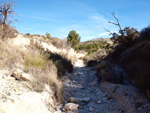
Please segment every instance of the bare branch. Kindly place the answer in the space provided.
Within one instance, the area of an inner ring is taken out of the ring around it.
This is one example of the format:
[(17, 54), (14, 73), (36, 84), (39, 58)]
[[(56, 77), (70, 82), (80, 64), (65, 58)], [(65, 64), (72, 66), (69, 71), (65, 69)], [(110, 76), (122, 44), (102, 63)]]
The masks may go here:
[(114, 34), (112, 32), (104, 27), (103, 27), (105, 30), (111, 34)]
[(124, 33), (123, 32), (120, 24), (118, 19), (115, 15), (115, 12), (111, 13), (116, 20), (117, 20), (117, 24), (113, 23), (111, 23), (117, 25), (120, 29), (120, 31), (123, 37), (124, 37)]
[(107, 22), (118, 26), (119, 25), (113, 22), (109, 21)]

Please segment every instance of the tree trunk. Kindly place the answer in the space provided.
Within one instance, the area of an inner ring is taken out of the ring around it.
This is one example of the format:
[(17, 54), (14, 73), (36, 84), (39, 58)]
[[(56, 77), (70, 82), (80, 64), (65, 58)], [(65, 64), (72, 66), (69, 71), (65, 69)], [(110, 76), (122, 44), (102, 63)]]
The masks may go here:
[(2, 25), (6, 25), (5, 24), (7, 17), (7, 13), (5, 13), (4, 16), (4, 18), (2, 22)]

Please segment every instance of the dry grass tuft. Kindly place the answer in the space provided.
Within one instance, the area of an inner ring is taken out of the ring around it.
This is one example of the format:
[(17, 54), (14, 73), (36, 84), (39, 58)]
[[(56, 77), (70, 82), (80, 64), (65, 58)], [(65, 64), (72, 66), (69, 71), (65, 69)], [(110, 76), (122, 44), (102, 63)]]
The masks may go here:
[(8, 43), (9, 42), (1, 41), (0, 39), (0, 54), (1, 52), (0, 57), (0, 67), (2, 68), (6, 68), (11, 69), (15, 67), (16, 67), (16, 66), (19, 62), (21, 64), (23, 60), (23, 55), (20, 49), (18, 48), (16, 48)]
[(53, 90), (54, 91), (57, 102), (61, 102), (63, 99), (63, 92), (62, 90), (63, 84), (58, 78), (57, 73), (57, 69), (53, 63), (52, 62), (48, 62), (50, 63), (46, 66), (48, 67), (40, 68), (36, 68), (32, 67), (28, 68), (27, 72), (28, 70), (28, 74), (29, 73), (33, 75), (35, 79), (36, 80), (32, 82), (33, 87), (33, 91), (34, 90), (38, 92), (42, 92), (44, 89), (45, 84), (49, 85)]
[(38, 50), (32, 50), (30, 49), (26, 51), (24, 64), (26, 68), (34, 67), (35, 68), (43, 68), (47, 66), (48, 62), (48, 55), (44, 54), (46, 53), (41, 52)]

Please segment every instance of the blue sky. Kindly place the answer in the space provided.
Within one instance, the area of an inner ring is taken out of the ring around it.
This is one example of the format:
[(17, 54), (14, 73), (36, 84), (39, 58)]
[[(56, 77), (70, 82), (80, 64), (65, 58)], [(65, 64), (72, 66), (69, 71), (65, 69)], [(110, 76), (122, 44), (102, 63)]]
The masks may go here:
[(115, 22), (115, 20), (111, 14), (114, 11), (116, 15), (120, 21), (120, 23), (122, 27), (123, 28), (128, 26), (136, 28), (140, 30), (145, 27), (147, 27), (150, 23), (150, 0), (16, 0), (17, 4), (15, 8), (15, 11), (18, 16), (17, 19), (21, 22), (15, 22), (14, 25), (18, 30), (21, 34), (22, 33), (40, 34), (45, 35), (47, 31), (48, 32), (50, 33), (52, 37), (65, 38), (66, 38), (69, 32), (69, 31), (74, 30), (81, 36), (81, 41), (91, 40), (91, 39), (95, 38), (106, 37), (110, 37), (103, 27), (107, 28), (108, 29), (113, 32), (117, 32), (118, 30), (117, 26), (112, 25), (108, 23), (108, 20)]

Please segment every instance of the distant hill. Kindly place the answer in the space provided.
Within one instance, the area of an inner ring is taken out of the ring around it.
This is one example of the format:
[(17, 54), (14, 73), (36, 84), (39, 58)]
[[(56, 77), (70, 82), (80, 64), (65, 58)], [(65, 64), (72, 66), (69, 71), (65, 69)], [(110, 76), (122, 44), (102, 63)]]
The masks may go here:
[(109, 38), (95, 38), (97, 39), (93, 39), (89, 41), (105, 41), (111, 44), (113, 43), (111, 39)]

